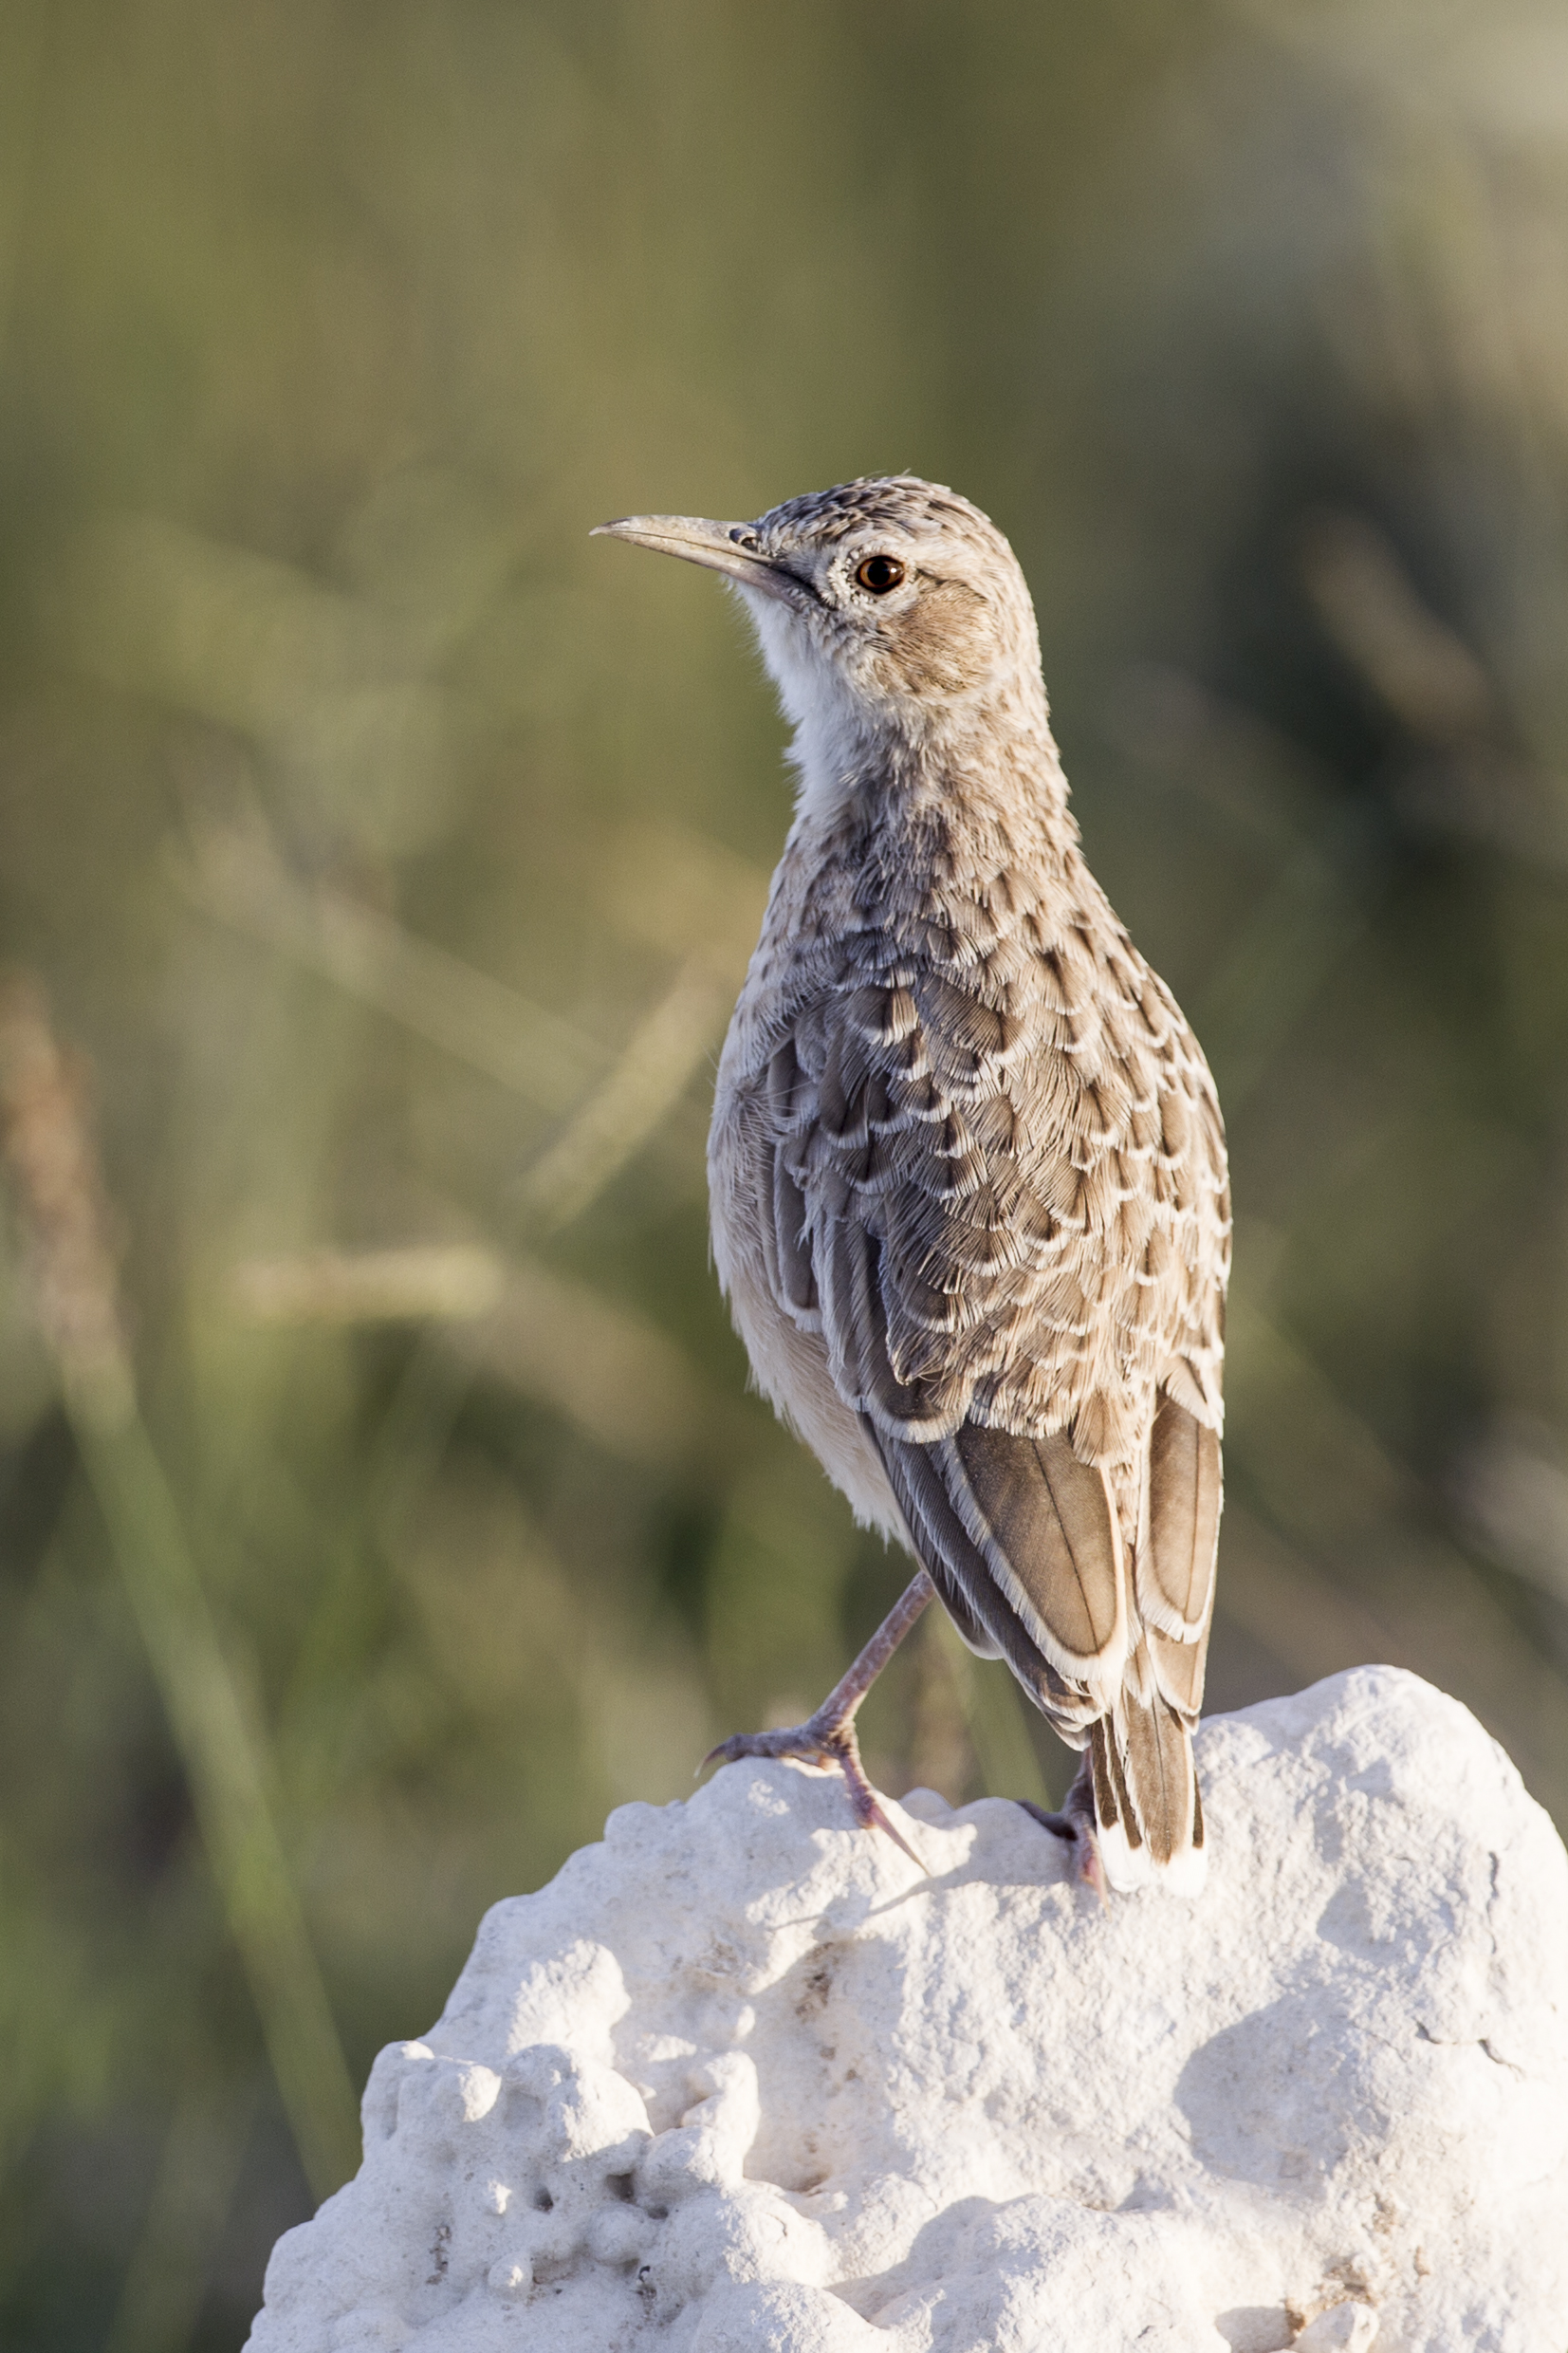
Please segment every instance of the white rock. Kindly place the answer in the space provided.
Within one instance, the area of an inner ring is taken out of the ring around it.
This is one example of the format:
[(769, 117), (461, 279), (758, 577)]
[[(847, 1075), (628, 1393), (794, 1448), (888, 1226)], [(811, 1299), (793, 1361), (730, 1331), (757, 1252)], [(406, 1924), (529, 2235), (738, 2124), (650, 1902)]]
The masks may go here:
[(1153, 1893), (1101, 1902), (1066, 1878), (1064, 1849), (1016, 1806), (990, 1799), (955, 1812), (923, 1790), (895, 1814), (929, 1866), (923, 1878), (887, 1838), (855, 1830), (838, 1777), (779, 1763), (731, 1766), (682, 1806), (623, 1807), (545, 1890), (494, 1908), (437, 2028), (378, 2058), (366, 2093), (363, 2171), (274, 2251), (251, 2353), (1270, 2353), (1286, 2346), (1394, 2353), (1551, 2353), (1568, 2341), (1568, 1856), (1504, 1756), (1462, 1707), (1401, 1672), (1368, 1668), (1205, 1727), (1199, 1748), (1213, 1865), (1198, 1901)]
[(1347, 2300), (1326, 2308), (1306, 2325), (1295, 2342), (1296, 2353), (1367, 2353), (1378, 2335), (1379, 2324), (1376, 2309), (1358, 2300)]

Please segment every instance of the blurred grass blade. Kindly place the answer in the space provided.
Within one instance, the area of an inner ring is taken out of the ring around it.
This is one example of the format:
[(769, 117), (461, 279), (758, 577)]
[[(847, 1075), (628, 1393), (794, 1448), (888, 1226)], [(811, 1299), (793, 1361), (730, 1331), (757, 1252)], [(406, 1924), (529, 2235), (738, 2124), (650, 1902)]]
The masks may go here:
[(254, 2097), (227, 2084), (213, 2084), (194, 2058), (175, 2103), (138, 2239), (104, 2344), (103, 2353), (180, 2353), (194, 2334), (212, 2264), (237, 2189), (254, 2112)]
[[(231, 1294), (241, 1314), (261, 1325), (340, 1327), (406, 1320), (449, 1327), (442, 1362), (490, 1374), (564, 1417), (612, 1454), (655, 1469), (690, 1455), (704, 1432), (728, 1417), (682, 1349), (657, 1327), (614, 1301), (527, 1256), (507, 1258), (476, 1246), (415, 1246), (385, 1251), (317, 1251), (300, 1256), (243, 1262), (231, 1275)], [(413, 1391), (429, 1399), (394, 1411), (398, 1456), (420, 1444), (419, 1420), (451, 1382), (422, 1345)], [(436, 1407), (437, 1422), (445, 1426), (446, 1408)]]
[(318, 1966), (274, 1821), (260, 1729), (252, 1724), (231, 1672), (175, 1500), (138, 1411), (134, 1376), (120, 1321), (101, 1185), (83, 1113), (80, 1084), (59, 1055), (40, 991), (17, 979), (0, 994), (0, 1103), (5, 1113), (5, 1143), (30, 1246), (36, 1312), (60, 1366), (67, 1411), (184, 1767), (209, 1862), (255, 2000), (273, 2072), (312, 2191), (323, 2198), (355, 2171), (359, 2155), (357, 2103)]
[(1365, 916), (1349, 899), (1328, 862), (1315, 847), (1299, 849), (1241, 926), (1217, 971), (1210, 974), (1192, 1014), (1217, 1076), (1228, 1118), (1249, 1096), (1351, 945), (1365, 928)]
[(1317, 1361), (1259, 1308), (1244, 1288), (1233, 1290), (1227, 1314), (1231, 1399), (1227, 1443), (1247, 1464), (1257, 1523), (1234, 1502), (1228, 1509), (1219, 1606), (1307, 1680), (1371, 1658), (1406, 1667), (1464, 1701), (1508, 1748), (1536, 1792), (1559, 1817), (1568, 1807), (1568, 1780), (1563, 1762), (1564, 1677), (1546, 1645), (1515, 1621), (1507, 1604), (1451, 1541), (1418, 1518), (1419, 1483), (1341, 1396)]
[(505, 1268), (493, 1252), (477, 1246), (432, 1244), (374, 1251), (318, 1250), (295, 1256), (249, 1260), (234, 1268), (230, 1284), (236, 1306), (251, 1322), (264, 1325), (337, 1326), (395, 1322), (462, 1321), (485, 1315), (498, 1305), (505, 1289)]
[(1516, 1415), (1502, 1418), (1461, 1462), (1458, 1486), (1465, 1515), (1482, 1541), (1517, 1574), (1560, 1603), (1568, 1604), (1568, 1474), (1548, 1427)]
[(1309, 516), (1302, 534), (1301, 569), (1309, 596), (1329, 635), (1415, 736), (1439, 745), (1485, 728), (1492, 714), (1492, 695), (1485, 674), (1468, 647), (1420, 598), (1391, 542), (1364, 517), (1346, 510), (1327, 510)]
[(204, 911), (280, 951), (541, 1107), (556, 1114), (571, 1109), (609, 1057), (599, 1042), (451, 954), (412, 935), (394, 919), (328, 886), (302, 882), (264, 840), (236, 826), (209, 824), (194, 831), (190, 854), (173, 862), (177, 881)]
[(170, 516), (133, 509), (103, 511), (60, 539), (37, 578), (38, 617), (62, 656), (87, 676), (138, 697), (150, 697), (244, 734), (262, 750), (278, 786), (320, 820), (324, 814), (349, 838), (395, 854), (421, 844), (440, 821), (450, 760), (449, 709), (439, 683), (424, 674), (434, 634), (403, 615), (329, 584), (304, 567), (196, 529)]
[(733, 986), (716, 977), (706, 958), (693, 955), (668, 992), (634, 1032), (617, 1062), (552, 1144), (534, 1162), (524, 1182), (525, 1204), (544, 1232), (557, 1232), (583, 1213), (627, 1164), (685, 1091), (699, 1066), (717, 1046), (731, 1010)]
[(22, 231), (40, 134), (38, 110), (49, 13), (39, 0), (32, 5), (9, 8), (0, 19), (0, 348), (4, 347), (10, 320)]
[(770, 887), (770, 873), (705, 834), (672, 822), (641, 820), (625, 824), (602, 846), (595, 862), (591, 883), (605, 919), (615, 931), (674, 959), (702, 955), (715, 975), (729, 978), (733, 994), (745, 974), (764, 918)]
[(252, 1991), (278, 2086), (314, 2196), (323, 2198), (356, 2171), (360, 2155), (357, 2103), (324, 1989), (273, 1818), (258, 1731), (250, 1724), (226, 1660), (169, 1487), (136, 1412), (116, 1420), (81, 1390), (71, 1399), (72, 1421), (188, 1777), (208, 1855)]
[(729, 1426), (731, 1408), (712, 1396), (683, 1350), (658, 1329), (624, 1306), (527, 1257), (511, 1260), (504, 1298), (491, 1315), (449, 1327), (449, 1345), (470, 1362), (558, 1412), (611, 1454), (655, 1470), (689, 1459), (708, 1435)]

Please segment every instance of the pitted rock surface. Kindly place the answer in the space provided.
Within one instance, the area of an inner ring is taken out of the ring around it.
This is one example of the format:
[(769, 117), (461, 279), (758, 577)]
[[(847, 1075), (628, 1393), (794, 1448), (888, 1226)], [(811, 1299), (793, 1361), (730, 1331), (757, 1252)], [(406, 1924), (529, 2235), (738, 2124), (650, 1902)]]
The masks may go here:
[(734, 1765), (683, 1805), (623, 1806), (544, 1890), (494, 1907), (438, 2026), (379, 2056), (365, 2093), (362, 2172), (275, 2250), (250, 2353), (1279, 2353), (1290, 2346), (1383, 2353), (1556, 2353), (1568, 2344), (1568, 1856), (1504, 1755), (1462, 1707), (1407, 1674), (1373, 1667), (1206, 1725), (1198, 1741), (1212, 1866), (1195, 1902), (1156, 1892), (1101, 1901), (1067, 1877), (1064, 1849), (1018, 1807), (990, 1799), (955, 1812), (928, 1791), (891, 1810), (928, 1867), (923, 1877), (887, 1838), (855, 1828), (838, 1778), (783, 1762)]

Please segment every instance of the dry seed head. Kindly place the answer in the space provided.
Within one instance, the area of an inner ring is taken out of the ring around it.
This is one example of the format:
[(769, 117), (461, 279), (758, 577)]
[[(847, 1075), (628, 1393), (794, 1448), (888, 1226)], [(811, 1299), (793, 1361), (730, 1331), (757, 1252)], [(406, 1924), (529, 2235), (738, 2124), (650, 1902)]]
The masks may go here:
[(130, 1359), (119, 1306), (116, 1253), (110, 1242), (110, 1221), (87, 1112), (85, 1076), (64, 1056), (53, 1033), (44, 992), (31, 977), (16, 974), (0, 986), (0, 1109), (4, 1154), (11, 1174), (27, 1245), (34, 1313), (44, 1337), (56, 1356), (68, 1389), (91, 1400), (100, 1413), (118, 1418), (131, 1409)]

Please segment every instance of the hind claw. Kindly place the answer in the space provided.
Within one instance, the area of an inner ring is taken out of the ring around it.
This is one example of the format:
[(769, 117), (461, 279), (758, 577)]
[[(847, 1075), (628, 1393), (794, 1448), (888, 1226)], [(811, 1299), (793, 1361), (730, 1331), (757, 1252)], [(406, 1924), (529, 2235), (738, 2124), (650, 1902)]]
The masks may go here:
[(1075, 1848), (1075, 1876), (1079, 1882), (1093, 1889), (1103, 1905), (1108, 1899), (1107, 1885), (1094, 1821), (1075, 1810), (1049, 1811), (1026, 1798), (1014, 1801), (1044, 1828)]

